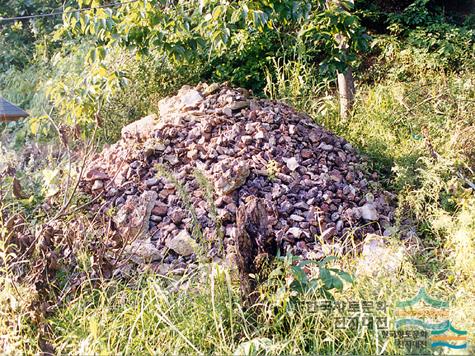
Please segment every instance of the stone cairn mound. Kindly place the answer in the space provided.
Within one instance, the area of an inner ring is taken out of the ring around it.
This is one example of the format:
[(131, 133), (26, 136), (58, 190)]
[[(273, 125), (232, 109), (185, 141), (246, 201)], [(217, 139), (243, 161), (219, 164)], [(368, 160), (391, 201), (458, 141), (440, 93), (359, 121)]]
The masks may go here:
[[(377, 174), (368, 172), (367, 165), (348, 142), (317, 125), (306, 115), (298, 113), (287, 105), (274, 101), (253, 99), (248, 91), (215, 84), (201, 84), (194, 88), (185, 86), (174, 96), (159, 102), (159, 115), (148, 116), (123, 128), (121, 141), (106, 148), (88, 166), (81, 186), (82, 190), (95, 196), (102, 194), (106, 200), (95, 204), (92, 210), (111, 217), (115, 231), (129, 241), (125, 250), (138, 262), (158, 262), (173, 265), (193, 262), (196, 258), (198, 231), (202, 246), (209, 246), (205, 253), (213, 259), (231, 255), (241, 234), (262, 241), (252, 242), (259, 252), (264, 252), (268, 246), (305, 257), (321, 255), (321, 242), (330, 243), (341, 240), (350, 232), (360, 238), (369, 233), (383, 234), (393, 220), (392, 195), (382, 190), (377, 181)], [(255, 216), (257, 227), (242, 221), (251, 203), (261, 210)]]

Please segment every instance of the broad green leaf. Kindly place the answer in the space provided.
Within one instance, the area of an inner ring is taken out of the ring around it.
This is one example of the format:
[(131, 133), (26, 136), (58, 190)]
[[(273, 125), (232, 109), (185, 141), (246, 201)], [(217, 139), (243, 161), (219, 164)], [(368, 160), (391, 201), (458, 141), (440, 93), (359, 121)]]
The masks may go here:
[(341, 277), (344, 280), (349, 283), (353, 283), (354, 280), (352, 276), (348, 273), (344, 271), (338, 270), (336, 272), (340, 278)]
[(305, 284), (308, 282), (308, 278), (306, 274), (302, 269), (297, 266), (292, 266), (291, 269), (295, 277), (300, 283)]
[(328, 256), (326, 257), (321, 261), (318, 263), (322, 266), (324, 266), (328, 263), (333, 261), (337, 259), (337, 257), (333, 256)]
[(320, 268), (319, 273), (320, 271), (320, 278), (323, 282), (325, 286), (326, 289), (331, 289), (333, 286), (333, 279), (330, 272), (326, 269), (324, 268)]
[(333, 276), (332, 274), (332, 286), (338, 290), (341, 291), (343, 288), (343, 283), (339, 277), (337, 276)]
[(236, 23), (241, 20), (243, 13), (242, 9), (238, 8), (232, 12), (232, 13), (230, 21), (232, 23)]

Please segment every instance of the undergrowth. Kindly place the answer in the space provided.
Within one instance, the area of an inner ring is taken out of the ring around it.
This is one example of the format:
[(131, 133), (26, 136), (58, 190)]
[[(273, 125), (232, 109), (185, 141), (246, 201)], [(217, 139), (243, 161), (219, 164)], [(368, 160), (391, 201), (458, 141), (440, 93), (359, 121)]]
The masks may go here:
[[(453, 324), (464, 330), (475, 330), (473, 303), (475, 296), (473, 269), (475, 265), (475, 198), (470, 185), (474, 178), (468, 152), (472, 148), (463, 146), (460, 138), (472, 123), (470, 118), (474, 111), (474, 78), (470, 72), (463, 75), (441, 75), (415, 83), (403, 83), (390, 79), (379, 84), (360, 88), (353, 116), (346, 122), (339, 122), (334, 98), (328, 97), (312, 102), (290, 94), (299, 90), (286, 87), (285, 79), (274, 92), (276, 97), (285, 88), (285, 100), (316, 117), (317, 121), (343, 136), (369, 157), (388, 187), (398, 195), (398, 222), (410, 223), (414, 228), (413, 238), (401, 241), (397, 229), (391, 240), (395, 250), (404, 249), (403, 260), (397, 269), (385, 268), (388, 261), (368, 262), (356, 251), (350, 255), (340, 255), (332, 265), (355, 276), (353, 283), (345, 282), (342, 291), (332, 291), (331, 297), (337, 302), (376, 301), (388, 303), (388, 308), (382, 315), (394, 321), (394, 304), (396, 300), (412, 297), (422, 285), (436, 298), (449, 299), (451, 303), (450, 316)], [(334, 310), (321, 312), (315, 305), (329, 298), (318, 291), (297, 291), (291, 287), (297, 277), (289, 270), (281, 277), (271, 278), (260, 287), (258, 302), (249, 309), (244, 309), (240, 302), (239, 290), (228, 269), (215, 265), (202, 265), (196, 273), (179, 278), (144, 274), (133, 282), (104, 280), (99, 288), (87, 282), (65, 301), (65, 305), (46, 318), (48, 329), (52, 331), (48, 340), (57, 352), (86, 354), (93, 353), (191, 353), (300, 354), (307, 353), (330, 354), (338, 353), (361, 354), (403, 354), (407, 352), (392, 339), (384, 338), (381, 333), (366, 329), (337, 329), (336, 320), (341, 316)], [(8, 330), (22, 330), (19, 335), (8, 331), (5, 350), (25, 347), (22, 340), (33, 335), (35, 329), (24, 329), (30, 322), (27, 305), (17, 304), (16, 310), (5, 303), (2, 312), (8, 322)], [(2, 295), (18, 295), (24, 287), (19, 286), (17, 292), (11, 285), (2, 291)], [(362, 270), (361, 263), (375, 266), (372, 272)], [(318, 277), (318, 268), (306, 272)], [(8, 278), (1, 282), (8, 286)], [(474, 338), (469, 335), (469, 345)]]

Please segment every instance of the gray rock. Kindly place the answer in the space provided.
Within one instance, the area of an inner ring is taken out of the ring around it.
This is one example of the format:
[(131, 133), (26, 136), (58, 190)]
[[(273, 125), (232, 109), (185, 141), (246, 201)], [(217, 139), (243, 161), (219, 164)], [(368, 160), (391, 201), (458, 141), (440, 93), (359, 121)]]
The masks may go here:
[(182, 230), (180, 233), (169, 240), (167, 240), (165, 246), (182, 256), (188, 256), (194, 253), (197, 245), (194, 239), (193, 240), (186, 230)]
[(158, 178), (154, 177), (150, 178), (145, 181), (145, 185), (150, 188), (151, 187), (157, 185), (159, 181)]
[(332, 145), (326, 144), (322, 142), (318, 148), (319, 148), (325, 151), (331, 151), (335, 148)]
[(292, 214), (291, 216), (290, 214), (290, 219), (295, 220), (293, 221), (301, 222), (305, 220), (305, 218), (301, 216), (296, 214)]
[(162, 259), (162, 255), (155, 245), (150, 241), (139, 240), (134, 240), (131, 244), (124, 246), (124, 253), (130, 257), (133, 261), (139, 264), (148, 263)]
[(250, 173), (250, 169), (246, 162), (240, 161), (235, 161), (233, 166), (219, 176), (215, 183), (215, 187), (219, 194), (223, 194), (225, 195), (230, 193), (242, 186), (244, 184)]
[(116, 224), (119, 231), (122, 236), (127, 239), (140, 240), (145, 239), (148, 235), (148, 227), (153, 207), (158, 195), (153, 191), (145, 191), (140, 196), (134, 195), (127, 196), (127, 200), (125, 203), (119, 210), (113, 219)]

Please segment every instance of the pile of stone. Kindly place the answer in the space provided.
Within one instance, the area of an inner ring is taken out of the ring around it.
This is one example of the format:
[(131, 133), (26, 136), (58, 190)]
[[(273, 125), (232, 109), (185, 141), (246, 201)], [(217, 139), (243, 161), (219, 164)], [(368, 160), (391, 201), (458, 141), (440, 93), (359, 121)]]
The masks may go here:
[(236, 238), (236, 211), (252, 198), (259, 198), (265, 204), (270, 235), (280, 252), (307, 256), (310, 252), (318, 254), (321, 250), (321, 243), (341, 240), (351, 234), (359, 238), (369, 233), (384, 234), (384, 230), (390, 228), (393, 213), (391, 194), (383, 190), (377, 182), (377, 174), (369, 172), (366, 164), (349, 143), (314, 123), (312, 119), (279, 102), (252, 98), (248, 91), (215, 84), (211, 85), (201, 84), (195, 88), (183, 87), (176, 96), (162, 100), (159, 105), (159, 115), (148, 116), (123, 128), (121, 140), (107, 148), (89, 164), (81, 186), (83, 190), (95, 196), (102, 195), (106, 199), (97, 199), (94, 209), (105, 216), (112, 216), (114, 230), (128, 241), (126, 251), (139, 261), (188, 262), (196, 257), (197, 245), (204, 246), (209, 257), (219, 257), (232, 251)]

